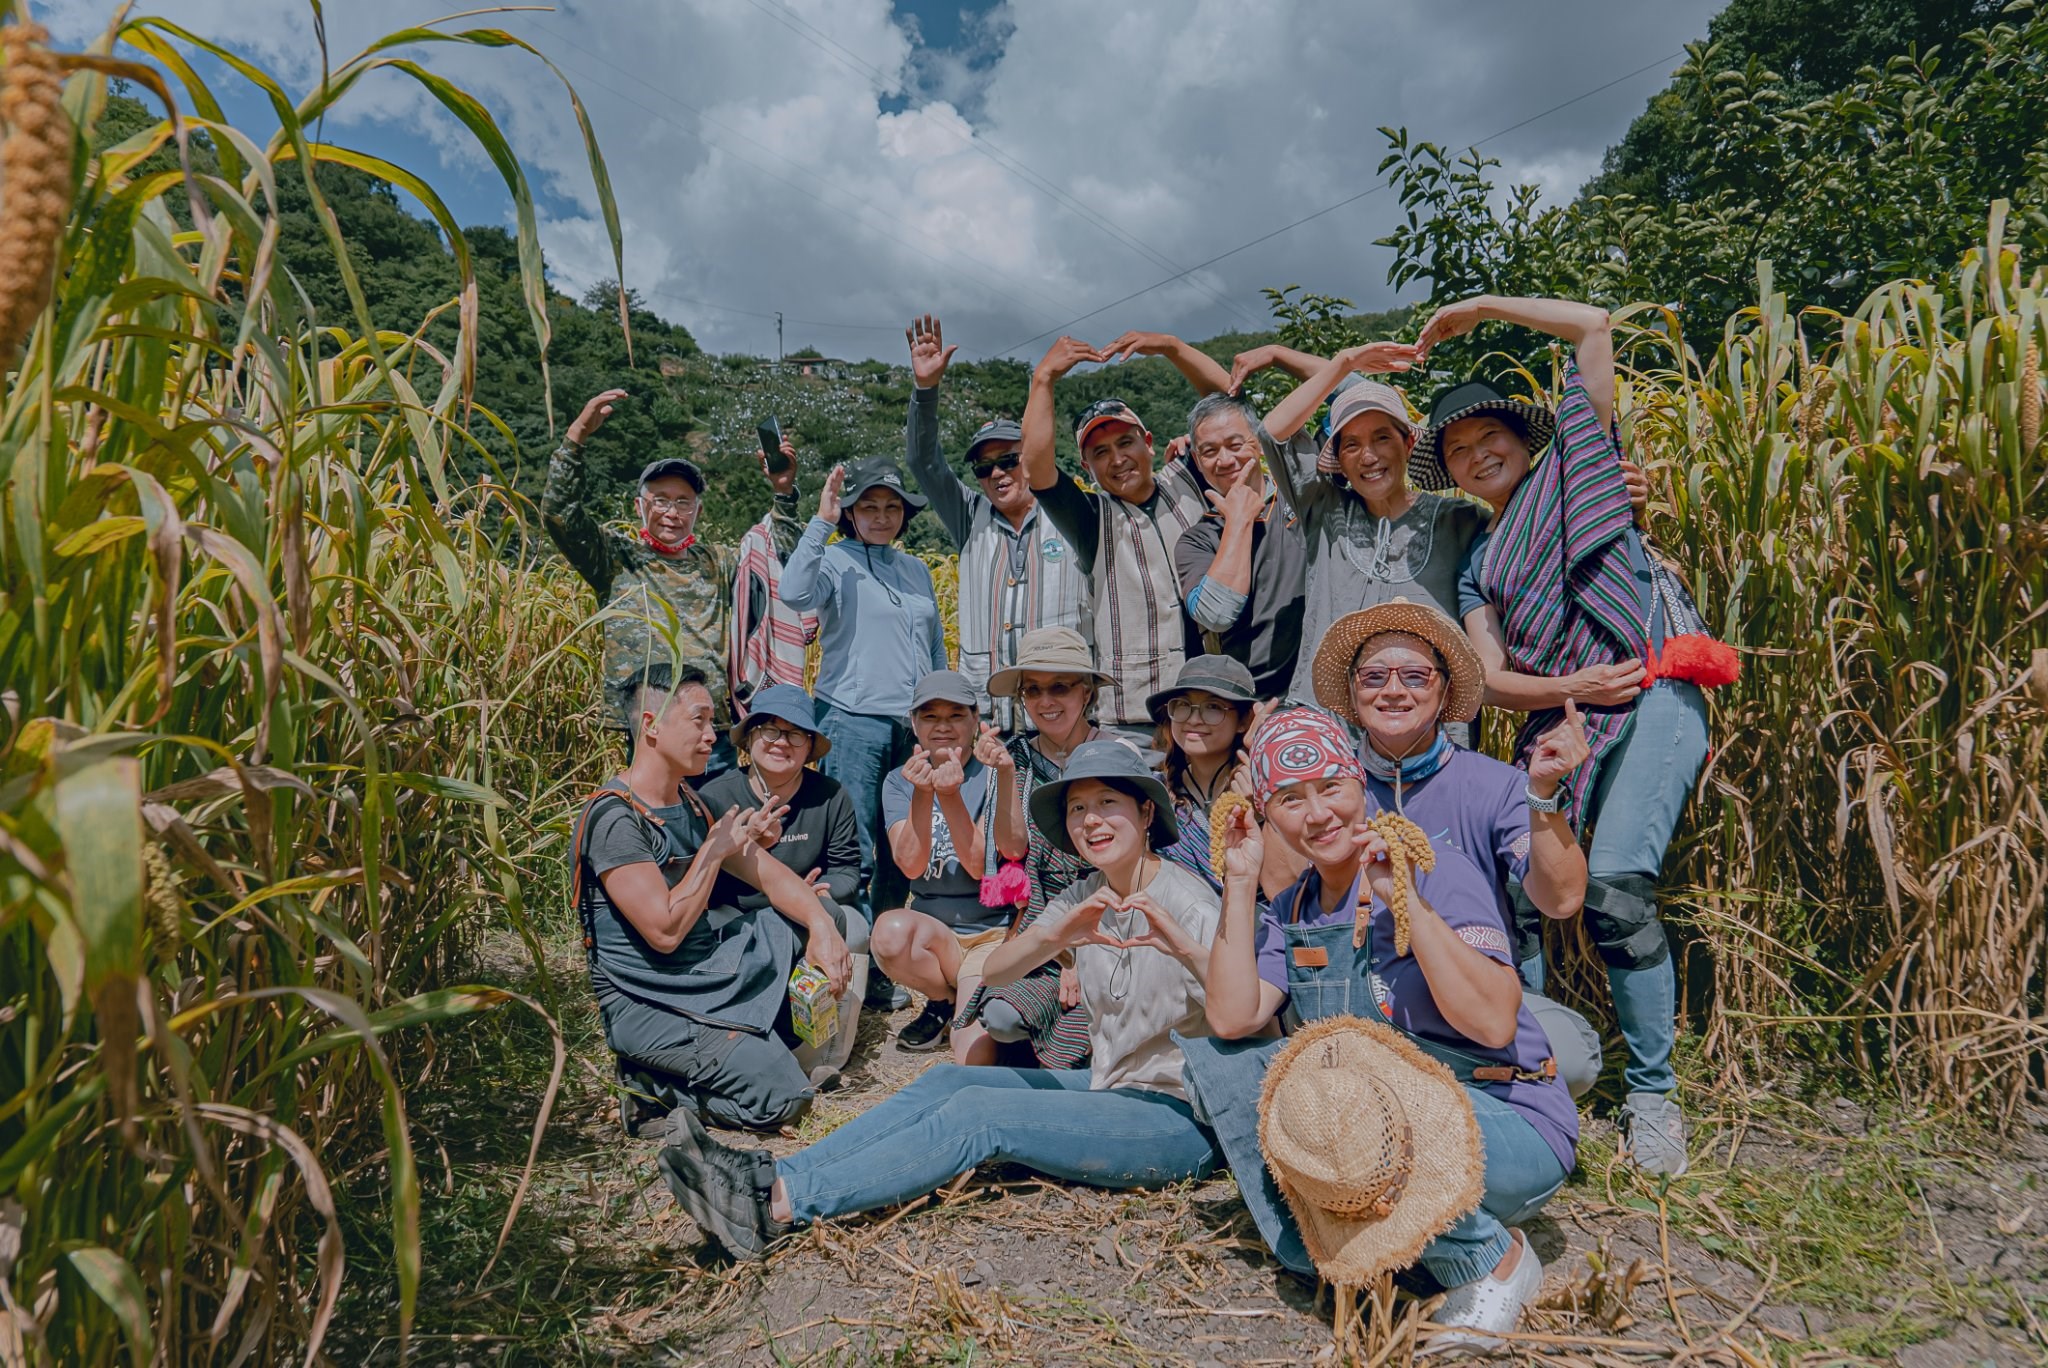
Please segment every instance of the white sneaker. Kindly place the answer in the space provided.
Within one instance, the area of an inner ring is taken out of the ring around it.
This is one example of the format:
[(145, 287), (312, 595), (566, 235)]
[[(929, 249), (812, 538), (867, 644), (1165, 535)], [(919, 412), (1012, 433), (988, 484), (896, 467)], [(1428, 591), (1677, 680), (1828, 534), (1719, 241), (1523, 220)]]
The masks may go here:
[(1420, 1354), (1463, 1357), (1492, 1352), (1504, 1346), (1497, 1334), (1515, 1330), (1527, 1305), (1533, 1301), (1541, 1288), (1543, 1267), (1519, 1228), (1510, 1232), (1520, 1252), (1514, 1271), (1503, 1281), (1489, 1274), (1449, 1290), (1443, 1303), (1430, 1319), (1440, 1328), (1421, 1346)]

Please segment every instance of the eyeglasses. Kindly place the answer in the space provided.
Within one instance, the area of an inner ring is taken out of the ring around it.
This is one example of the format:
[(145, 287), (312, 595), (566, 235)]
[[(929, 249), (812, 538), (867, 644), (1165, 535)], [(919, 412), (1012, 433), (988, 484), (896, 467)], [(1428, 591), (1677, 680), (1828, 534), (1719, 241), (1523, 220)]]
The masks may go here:
[(1207, 723), (1221, 722), (1236, 717), (1236, 705), (1227, 703), (1197, 703), (1187, 698), (1177, 698), (1167, 703), (1165, 711), (1171, 720), (1182, 723), (1197, 720)]
[(973, 473), (977, 479), (987, 479), (999, 471), (1013, 471), (1019, 468), (1021, 458), (1019, 454), (1013, 453), (984, 463), (977, 462), (973, 467)]
[(1401, 683), (1410, 690), (1420, 691), (1428, 687), (1439, 675), (1439, 671), (1433, 666), (1393, 668), (1368, 666), (1355, 671), (1353, 678), (1358, 685), (1368, 690), (1384, 689), (1392, 679), (1398, 676)]
[(762, 724), (753, 730), (754, 739), (773, 742), (778, 741), (793, 748), (807, 746), (811, 739), (810, 733), (799, 729), (769, 724)]
[(673, 514), (694, 512), (698, 502), (695, 498), (686, 499), (675, 499), (662, 496), (644, 496), (648, 511), (659, 514)]

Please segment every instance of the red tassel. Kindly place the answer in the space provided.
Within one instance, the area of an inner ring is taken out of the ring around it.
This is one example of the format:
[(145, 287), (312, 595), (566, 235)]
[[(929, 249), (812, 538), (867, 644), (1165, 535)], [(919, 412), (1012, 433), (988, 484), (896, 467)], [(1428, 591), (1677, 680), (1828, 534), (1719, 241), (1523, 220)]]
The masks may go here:
[(980, 885), (980, 901), (983, 906), (994, 908), (1014, 906), (1021, 907), (1028, 904), (1031, 888), (1029, 877), (1020, 861), (1004, 861), (995, 875), (982, 879)]
[(1734, 683), (1740, 676), (1740, 655), (1731, 647), (1705, 634), (1688, 634), (1667, 639), (1662, 652), (1651, 650), (1644, 680), (1645, 687), (1660, 678), (1685, 680), (1703, 688), (1715, 688)]

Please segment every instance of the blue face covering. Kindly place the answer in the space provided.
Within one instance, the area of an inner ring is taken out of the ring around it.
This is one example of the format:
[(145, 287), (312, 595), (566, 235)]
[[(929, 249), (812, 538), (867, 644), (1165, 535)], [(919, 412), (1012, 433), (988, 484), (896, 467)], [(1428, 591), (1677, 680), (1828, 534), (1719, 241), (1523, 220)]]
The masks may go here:
[(1435, 732), (1430, 746), (1420, 754), (1396, 761), (1378, 754), (1368, 735), (1361, 743), (1358, 757), (1370, 777), (1397, 787), (1427, 779), (1443, 767), (1455, 750), (1440, 726)]

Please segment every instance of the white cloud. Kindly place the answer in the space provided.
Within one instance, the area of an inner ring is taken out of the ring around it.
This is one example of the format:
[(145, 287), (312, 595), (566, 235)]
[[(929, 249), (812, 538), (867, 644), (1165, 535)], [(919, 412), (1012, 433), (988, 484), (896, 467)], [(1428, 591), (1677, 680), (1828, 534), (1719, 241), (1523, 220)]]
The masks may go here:
[[(608, 159), (626, 232), (628, 280), (715, 350), (766, 346), (762, 320), (682, 300), (862, 326), (867, 332), (790, 324), (789, 344), (894, 358), (910, 313), (939, 310), (970, 355), (1006, 347), (1158, 280), (1234, 247), (1372, 184), (1384, 145), (1376, 126), (1399, 123), (1440, 142), (1468, 142), (1578, 96), (1701, 35), (1717, 0), (1588, 0), (1569, 9), (1484, 0), (1452, 7), (1198, 0), (1190, 4), (1103, 5), (1097, 0), (1018, 0), (970, 25), (967, 51), (923, 52), (885, 0), (580, 0), (549, 14), (481, 16), (467, 23), (511, 29), (550, 54), (584, 95)], [(1384, 191), (1076, 325), (1077, 334), (1105, 339), (1131, 326), (1160, 327), (1200, 336), (1264, 317), (1259, 286), (1297, 281), (1372, 305), (1388, 303), (1385, 251), (1372, 247), (1399, 209)], [(558, 83), (527, 54), (435, 44), (408, 52), (476, 93), (498, 116), (551, 210), (541, 227), (555, 280), (572, 293), (613, 272), (578, 130)], [(1663, 78), (1662, 67), (1488, 144), (1509, 178), (1534, 180), (1555, 196), (1573, 191)], [(159, 0), (158, 9), (197, 32), (225, 38), (301, 90), (320, 70), (307, 7), (281, 0)], [(466, 175), (494, 175), (471, 138), (412, 81), (389, 73), (369, 79), (329, 121), (371, 151), (396, 133), (427, 136), (437, 156)], [(330, 54), (341, 61), (380, 34), (445, 12), (429, 0), (359, 0), (326, 8)], [(105, 0), (56, 0), (45, 15), (60, 36), (82, 42), (105, 23)], [(1016, 170), (1018, 163), (1119, 230), (1106, 231)]]

